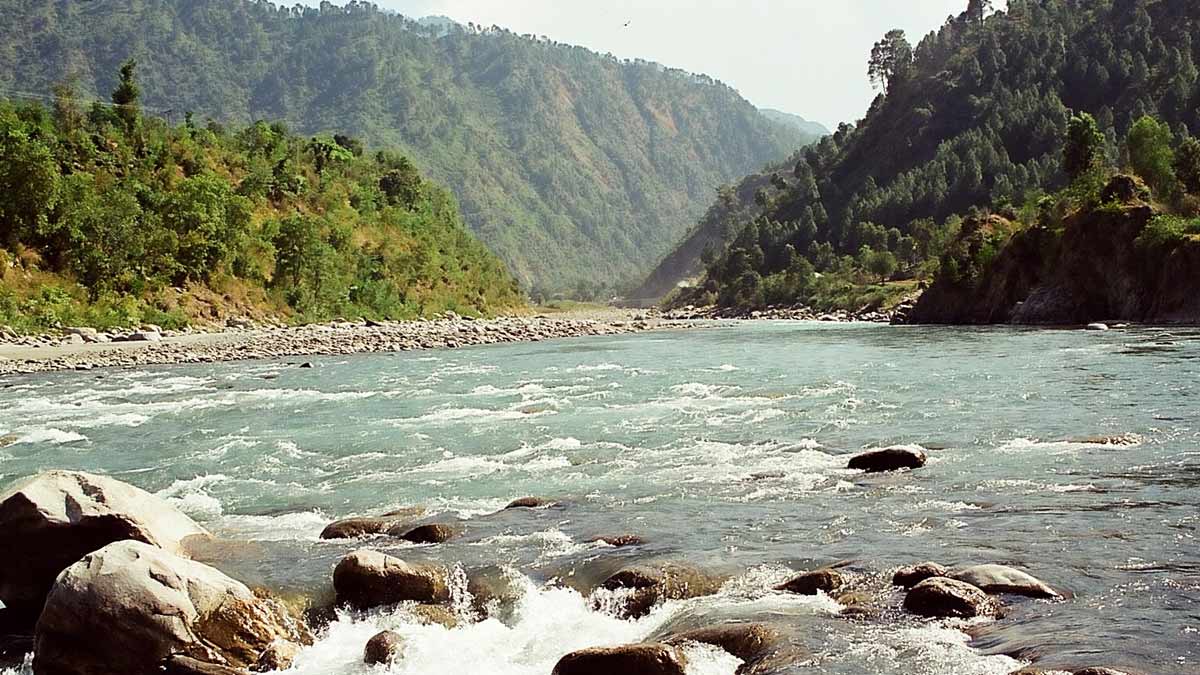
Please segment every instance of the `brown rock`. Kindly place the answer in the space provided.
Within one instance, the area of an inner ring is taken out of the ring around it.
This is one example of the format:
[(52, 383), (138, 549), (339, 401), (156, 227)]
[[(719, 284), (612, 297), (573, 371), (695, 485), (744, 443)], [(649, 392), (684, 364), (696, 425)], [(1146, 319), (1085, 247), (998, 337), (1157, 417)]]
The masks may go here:
[(627, 534), (625, 535), (606, 535), (598, 536), (590, 540), (590, 543), (603, 543), (618, 548), (630, 547), (643, 545), (645, 542), (644, 538), (638, 535), (633, 535)]
[(677, 563), (663, 563), (654, 565), (639, 565), (625, 568), (607, 578), (601, 586), (608, 590), (631, 589), (635, 591), (624, 597), (622, 606), (617, 609), (617, 614), (623, 618), (639, 618), (649, 613), (654, 606), (665, 600), (679, 600), (712, 595), (719, 590), (720, 584), (717, 579), (693, 567)]
[(844, 576), (836, 570), (828, 569), (821, 569), (803, 573), (776, 587), (775, 590), (783, 591), (803, 595), (816, 595), (820, 592), (829, 593), (841, 587), (844, 583)]
[(1130, 675), (1128, 673), (1105, 667), (1090, 667), (1074, 671), (1073, 675)]
[(212, 568), (140, 542), (122, 540), (90, 554), (62, 573), (50, 593), (36, 629), (34, 670), (40, 675), (106, 675), (112, 673), (151, 673), (169, 656), (182, 655), (207, 663), (242, 669), (254, 665), (275, 642), (308, 643), (312, 638), (300, 621), (289, 615), (281, 603), (255, 596), (248, 588)]
[(542, 498), (529, 496), (516, 499), (508, 504), (504, 509), (529, 508), (539, 508), (549, 506), (554, 502)]
[(187, 538), (209, 535), (204, 529), (163, 499), (111, 478), (79, 472), (50, 471), (16, 482), (0, 493), (0, 574), (0, 600), (15, 611), (36, 618), (55, 579), (61, 572), (87, 555), (117, 541), (132, 540), (159, 547), (173, 554), (184, 555), (183, 544)]
[(251, 670), (255, 672), (270, 672), (287, 670), (292, 667), (301, 650), (301, 646), (293, 642), (277, 640), (267, 647)]
[(585, 649), (564, 656), (556, 665), (552, 675), (685, 675), (686, 660), (681, 652), (676, 648), (661, 644), (637, 644), (616, 647)]
[(388, 665), (402, 658), (405, 648), (405, 639), (400, 635), (392, 631), (383, 631), (370, 639), (367, 643), (364, 650), (364, 663), (371, 665)]
[(350, 518), (337, 521), (327, 526), (320, 535), (320, 539), (347, 539), (384, 534), (393, 528), (402, 527), (425, 514), (425, 509), (419, 507), (398, 510), (378, 517), (368, 517)]
[(850, 460), (848, 468), (873, 473), (896, 471), (904, 469), (916, 469), (925, 465), (927, 458), (923, 450), (913, 447), (896, 446), (894, 447), (871, 451), (857, 455)]
[(246, 671), (206, 662), (185, 656), (179, 655), (174, 655), (163, 660), (157, 672), (167, 675), (246, 675)]
[(715, 646), (740, 659), (746, 664), (754, 663), (768, 653), (781, 639), (779, 632), (765, 624), (756, 623), (730, 624), (721, 626), (699, 629), (677, 634), (669, 638), (665, 642), (672, 645), (681, 645), (689, 642), (693, 642)]
[(939, 618), (957, 617), (962, 618), (970, 618), (978, 616), (993, 616), (997, 614), (998, 606), (984, 591), (968, 583), (947, 578), (937, 577), (923, 580), (909, 591), (904, 601), (904, 609), (920, 616)]
[(935, 562), (925, 562), (913, 566), (900, 568), (894, 574), (892, 584), (908, 589), (927, 579), (948, 576), (949, 569)]
[(446, 603), (450, 598), (447, 573), (444, 569), (432, 566), (411, 565), (401, 560), (376, 551), (360, 550), (345, 557), (335, 568), (333, 580), (338, 604), (347, 604), (357, 609), (367, 609), (410, 601), (429, 604)]
[(406, 525), (389, 530), (388, 534), (416, 544), (436, 544), (443, 543), (457, 536), (461, 530), (455, 526), (447, 524), (435, 523), (410, 528)]

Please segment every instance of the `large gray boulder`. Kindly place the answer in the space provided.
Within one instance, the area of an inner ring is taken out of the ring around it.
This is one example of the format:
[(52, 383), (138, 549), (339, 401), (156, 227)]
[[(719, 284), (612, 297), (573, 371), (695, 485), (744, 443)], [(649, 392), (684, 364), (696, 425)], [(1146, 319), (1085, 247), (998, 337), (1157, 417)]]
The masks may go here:
[(1050, 599), (1062, 597), (1059, 593), (1045, 583), (1023, 571), (1003, 565), (989, 564), (954, 569), (947, 575), (951, 578), (971, 584), (990, 594), (1007, 594)]
[(374, 550), (359, 550), (343, 558), (335, 568), (333, 582), (338, 603), (362, 610), (405, 602), (414, 602), (426, 604), (438, 604), (450, 601), (449, 576), (444, 568), (425, 565), (412, 565), (402, 560)]
[(163, 499), (112, 478), (79, 472), (49, 471), (16, 482), (0, 493), (0, 564), (0, 598), (8, 607), (35, 619), (56, 577), (65, 569), (86, 555), (114, 542), (125, 540), (139, 541), (178, 555), (184, 555), (184, 543), (188, 538), (208, 535), (204, 529)]
[(39, 675), (131, 675), (156, 672), (158, 666), (171, 656), (183, 656), (203, 663), (239, 669), (254, 667), (267, 651), (278, 648), (277, 643), (309, 643), (312, 639), (301, 621), (289, 615), (280, 602), (258, 596), (242, 584), (208, 566), (138, 541), (121, 541), (90, 554), (63, 572), (55, 582), (35, 631), (34, 670)]

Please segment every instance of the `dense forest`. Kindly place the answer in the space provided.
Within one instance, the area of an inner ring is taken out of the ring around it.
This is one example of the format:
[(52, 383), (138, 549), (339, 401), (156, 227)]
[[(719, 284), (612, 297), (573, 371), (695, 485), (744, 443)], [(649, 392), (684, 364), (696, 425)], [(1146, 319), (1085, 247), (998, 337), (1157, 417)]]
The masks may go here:
[[(1075, 177), (1063, 155), (1073, 112), (1088, 113), (1095, 124), (1098, 152), (1106, 164), (1143, 174), (1161, 200), (1178, 202), (1178, 184), (1161, 177), (1165, 170), (1139, 167), (1130, 150), (1140, 147), (1149, 126), (1170, 138), (1159, 144), (1185, 155), (1184, 141), (1200, 129), (1200, 41), (1194, 40), (1200, 4), (1184, 0), (1011, 0), (1006, 11), (994, 11), (990, 0), (969, 0), (965, 11), (913, 46), (901, 30), (887, 32), (869, 55), (868, 74), (881, 91), (858, 125), (845, 125), (804, 152), (791, 171), (777, 174), (787, 185), (757, 193), (756, 206), (711, 255), (703, 283), (678, 301), (745, 306), (808, 301), (817, 287), (937, 275), (944, 255), (973, 209), (990, 209), (1025, 223), (1034, 223), (1047, 204), (1080, 204), (1080, 198), (1056, 199)], [(1093, 179), (1090, 192), (1100, 191)]]
[(150, 322), (170, 327), (237, 316), (310, 320), (338, 317), (409, 318), (449, 310), (467, 314), (490, 314), (523, 306), (522, 294), (504, 266), (464, 226), (452, 195), (422, 178), (408, 157), (393, 151), (367, 152), (359, 139), (343, 135), (302, 137), (289, 132), (286, 124), (261, 122), (239, 128), (197, 123), (190, 115), (175, 125), (144, 112), (136, 62), (124, 63), (109, 103), (82, 101), (70, 87), (58, 87), (50, 105), (34, 102), (0, 103), (0, 323), (27, 331), (63, 325), (122, 326)]
[(115, 86), (114, 73), (125, 58), (136, 57), (146, 89), (146, 105), (178, 120), (186, 111), (227, 124), (248, 125), (259, 119), (276, 119), (305, 134), (346, 133), (404, 151), (429, 178), (452, 187), (470, 225), (528, 287), (547, 292), (568, 289), (596, 297), (643, 276), (701, 216), (714, 188), (791, 154), (810, 137), (793, 125), (770, 121), (729, 87), (704, 77), (640, 61), (625, 61), (531, 35), (518, 35), (497, 27), (461, 26), (445, 21), (418, 23), (362, 2), (285, 7), (258, 0), (105, 0), (0, 0), (0, 94), (45, 96), (56, 83), (71, 81), (83, 94), (103, 96)]

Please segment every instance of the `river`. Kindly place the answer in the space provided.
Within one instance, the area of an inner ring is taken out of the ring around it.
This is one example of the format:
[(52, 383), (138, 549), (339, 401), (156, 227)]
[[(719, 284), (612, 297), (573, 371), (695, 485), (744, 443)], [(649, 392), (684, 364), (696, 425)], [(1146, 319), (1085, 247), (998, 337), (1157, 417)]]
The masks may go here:
[[(168, 498), (229, 543), (209, 552), (210, 562), (243, 581), (284, 592), (321, 593), (338, 558), (365, 542), (323, 542), (317, 536), (331, 520), (419, 504), (463, 521), (464, 536), (438, 547), (366, 541), (406, 560), (503, 569), (524, 592), (503, 616), (453, 629), (416, 625), (400, 612), (341, 614), (290, 672), (306, 675), (377, 672), (360, 665), (363, 643), (380, 628), (395, 628), (409, 639), (407, 657), (389, 672), (411, 675), (548, 675), (559, 656), (585, 646), (634, 642), (666, 629), (733, 618), (769, 620), (797, 631), (812, 654), (800, 673), (1003, 675), (1032, 660), (1063, 666), (1109, 665), (1166, 675), (1200, 670), (1200, 548), (1200, 331), (1147, 329), (1099, 332), (754, 322), (711, 329), (427, 352), (313, 359), (314, 369), (262, 362), (45, 375), (0, 380), (0, 434), (17, 442), (0, 449), (0, 482), (52, 467), (107, 473)], [(793, 596), (768, 590), (794, 571), (845, 561), (849, 570), (885, 588), (894, 567), (928, 560), (952, 564), (995, 562), (1022, 567), (1068, 595), (1064, 601), (1010, 599), (1002, 620), (929, 623), (902, 614), (900, 593), (884, 594), (872, 619), (848, 620), (830, 598)], [(645, 559), (683, 560), (731, 577), (716, 596), (668, 603), (638, 621), (618, 621), (585, 596), (590, 584), (622, 563)], [(917, 471), (870, 477), (845, 469), (847, 458), (862, 448), (915, 443), (929, 450), (930, 464)], [(692, 674), (732, 674), (738, 661), (713, 649), (692, 657)], [(528, 494), (561, 500), (556, 508), (496, 513), (511, 500)], [(636, 534), (646, 544), (621, 550), (588, 541), (600, 534)]]

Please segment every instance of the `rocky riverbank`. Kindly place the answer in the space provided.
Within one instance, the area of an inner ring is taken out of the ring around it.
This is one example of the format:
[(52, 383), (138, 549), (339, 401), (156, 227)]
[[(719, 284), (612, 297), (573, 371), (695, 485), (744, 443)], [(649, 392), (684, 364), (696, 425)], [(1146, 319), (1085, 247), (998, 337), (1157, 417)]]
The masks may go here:
[(376, 352), (395, 352), (592, 336), (632, 334), (649, 330), (683, 328), (688, 324), (632, 312), (611, 312), (601, 317), (574, 315), (472, 319), (451, 314), (439, 320), (396, 322), (337, 322), (296, 327), (254, 325), (247, 321), (232, 321), (224, 329), (166, 331), (156, 326), (145, 326), (133, 331), (102, 332), (87, 328), (69, 328), (57, 335), (23, 336), (0, 332), (0, 375), (114, 367), (125, 367), (354, 354)]
[(719, 319), (742, 320), (785, 320), (804, 321), (892, 323), (897, 315), (894, 310), (864, 310), (857, 312), (842, 310), (822, 312), (806, 306), (783, 307), (770, 307), (763, 309), (752, 310), (746, 308), (709, 306), (705, 307), (686, 306), (681, 308), (670, 310), (661, 316), (668, 320), (714, 320)]

